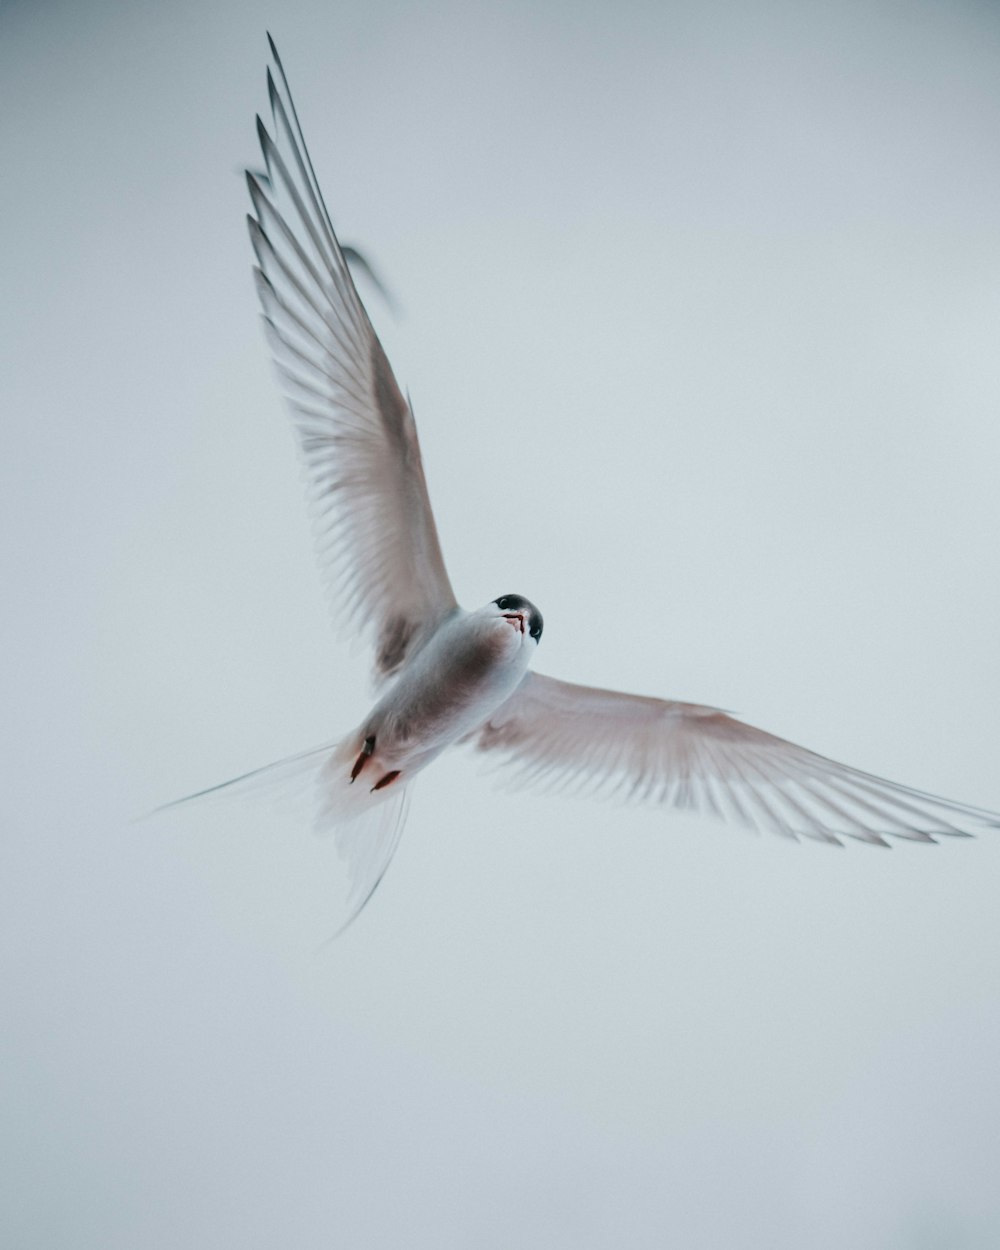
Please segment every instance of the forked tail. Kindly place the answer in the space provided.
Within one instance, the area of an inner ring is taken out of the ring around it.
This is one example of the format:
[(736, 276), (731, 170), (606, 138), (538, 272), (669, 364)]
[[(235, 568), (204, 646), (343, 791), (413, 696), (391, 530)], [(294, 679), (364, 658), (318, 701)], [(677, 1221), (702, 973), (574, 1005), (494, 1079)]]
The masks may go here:
[(307, 806), (315, 834), (332, 837), (349, 881), (342, 902), (344, 916), (334, 936), (339, 936), (360, 913), (383, 878), (399, 842), (408, 808), (408, 785), (401, 780), (380, 790), (351, 780), (352, 762), (358, 754), (358, 738), (356, 733), (335, 744), (329, 744), (287, 758), (157, 808), (155, 814), (198, 801), (235, 798), (259, 800), (278, 810)]

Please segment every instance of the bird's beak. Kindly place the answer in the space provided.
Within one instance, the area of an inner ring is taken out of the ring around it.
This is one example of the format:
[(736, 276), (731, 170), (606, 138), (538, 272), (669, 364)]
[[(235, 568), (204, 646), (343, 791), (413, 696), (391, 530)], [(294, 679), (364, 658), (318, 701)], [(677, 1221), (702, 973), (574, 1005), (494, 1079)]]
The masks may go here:
[(516, 612), (512, 613), (504, 613), (504, 618), (510, 622), (512, 626), (516, 629), (523, 635), (525, 631), (525, 614), (522, 612)]

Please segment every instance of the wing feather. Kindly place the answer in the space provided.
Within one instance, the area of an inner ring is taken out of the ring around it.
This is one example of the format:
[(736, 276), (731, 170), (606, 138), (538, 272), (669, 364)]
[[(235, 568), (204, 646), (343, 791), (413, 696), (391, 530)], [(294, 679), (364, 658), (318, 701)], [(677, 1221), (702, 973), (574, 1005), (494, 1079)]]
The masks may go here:
[(273, 67), (266, 76), (273, 130), (258, 117), (256, 127), (267, 174), (246, 173), (253, 213), (246, 219), (256, 262), (254, 277), (266, 335), (288, 400), (305, 469), (318, 551), (335, 598), (337, 617), (353, 626), (374, 645), (376, 680), (389, 678), (458, 606), (445, 567), (428, 496), (415, 422), (357, 292), (320, 191), (281, 62), (272, 40)]
[(510, 766), (509, 778), (514, 785), (541, 785), (548, 789), (579, 789), (710, 814), (791, 838), (807, 838), (838, 845), (844, 837), (886, 847), (888, 837), (931, 843), (939, 836), (968, 836), (973, 827), (1000, 827), (1000, 814), (940, 798), (838, 763), (743, 722), (715, 708), (581, 686), (529, 672), (514, 694), (469, 737), (478, 749), (501, 759)]

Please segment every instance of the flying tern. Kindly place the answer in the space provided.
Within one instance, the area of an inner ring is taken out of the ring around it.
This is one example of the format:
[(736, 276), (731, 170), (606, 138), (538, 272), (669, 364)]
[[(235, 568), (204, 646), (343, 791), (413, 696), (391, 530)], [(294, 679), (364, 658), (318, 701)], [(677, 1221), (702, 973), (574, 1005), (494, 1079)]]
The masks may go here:
[(968, 836), (972, 827), (1000, 827), (1000, 815), (913, 789), (831, 760), (707, 706), (594, 688), (542, 675), (529, 668), (543, 635), (543, 614), (521, 594), (506, 593), (471, 612), (459, 606), (447, 573), (428, 496), (415, 421), (355, 287), (320, 190), (278, 52), (269, 36), (273, 64), (267, 71), (271, 126), (256, 118), (266, 173), (246, 172), (253, 212), (247, 218), (264, 326), (293, 415), (323, 562), (336, 592), (336, 608), (372, 646), (377, 701), (358, 726), (339, 741), (194, 795), (307, 777), (311, 784), (316, 828), (333, 833), (351, 876), (345, 928), (376, 889), (397, 846), (411, 783), (441, 752), (462, 742), (513, 766), (507, 774), (515, 783), (588, 788), (667, 807), (691, 809), (781, 834), (839, 845), (844, 838), (885, 846), (889, 837), (932, 843), (938, 836)]

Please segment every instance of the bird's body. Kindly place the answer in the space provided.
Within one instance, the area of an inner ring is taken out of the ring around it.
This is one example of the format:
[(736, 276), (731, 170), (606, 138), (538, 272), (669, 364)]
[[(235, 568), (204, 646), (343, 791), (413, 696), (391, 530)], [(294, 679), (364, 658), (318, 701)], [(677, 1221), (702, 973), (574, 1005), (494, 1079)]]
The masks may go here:
[[(483, 724), (518, 688), (537, 644), (522, 623), (526, 611), (537, 612), (527, 601), (517, 597), (526, 609), (506, 613), (494, 602), (472, 613), (457, 608), (404, 667), (355, 732), (342, 742), (327, 767), (327, 785), (351, 789), (352, 810), (359, 812), (386, 795), (391, 786), (407, 783), (446, 749)], [(516, 597), (503, 596), (501, 603)]]
[(254, 271), (265, 327), (294, 418), (323, 562), (330, 571), (339, 611), (371, 642), (378, 700), (356, 729), (339, 742), (236, 780), (308, 775), (313, 782), (315, 826), (333, 833), (353, 879), (347, 922), (357, 914), (381, 879), (399, 839), (408, 785), (442, 752), (460, 741), (512, 765), (515, 782), (612, 792), (649, 803), (698, 810), (760, 829), (839, 845), (844, 837), (887, 846), (887, 837), (926, 842), (981, 826), (1000, 826), (1000, 815), (930, 795), (825, 758), (707, 706), (578, 685), (528, 671), (543, 629), (539, 610), (519, 595), (504, 595), (472, 613), (460, 608), (445, 568), (427, 490), (414, 418), (356, 291), (318, 186), (279, 57), (271, 43), (276, 77), (267, 71), (274, 134), (256, 121), (267, 174), (247, 174), (253, 214), (247, 218), (257, 265)]

